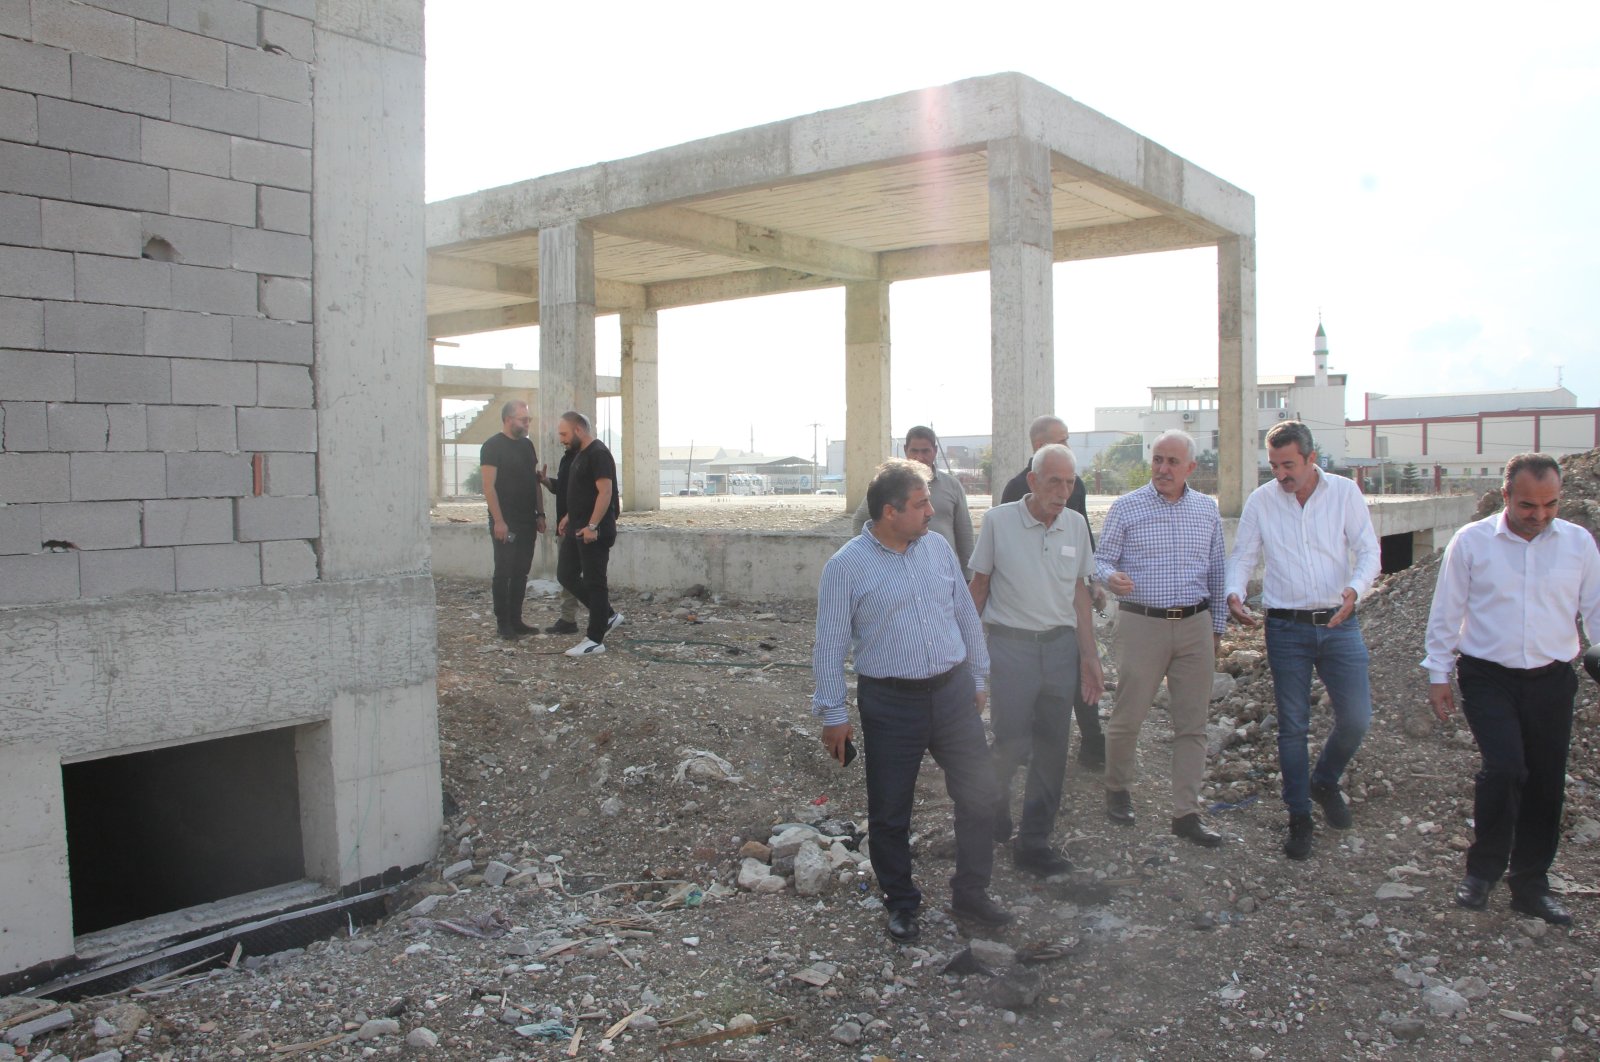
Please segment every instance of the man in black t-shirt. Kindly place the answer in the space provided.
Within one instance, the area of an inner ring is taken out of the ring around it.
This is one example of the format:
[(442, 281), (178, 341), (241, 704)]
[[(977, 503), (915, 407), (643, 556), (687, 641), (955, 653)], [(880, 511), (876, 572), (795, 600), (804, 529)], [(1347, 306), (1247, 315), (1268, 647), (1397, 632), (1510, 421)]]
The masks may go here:
[(586, 638), (565, 653), (571, 657), (603, 654), (606, 631), (621, 623), (624, 617), (610, 607), (607, 583), (608, 553), (615, 539), (619, 509), (616, 466), (609, 449), (593, 436), (589, 419), (581, 413), (570, 411), (562, 414), (557, 433), (563, 445), (575, 451), (570, 469), (563, 478), (566, 495), (566, 512), (557, 528), (561, 537), (557, 571), (558, 581), (589, 611)]
[(542, 496), (539, 490), (536, 451), (528, 435), (531, 420), (526, 402), (510, 401), (502, 407), (502, 430), (484, 443), (480, 453), (481, 478), (488, 509), (494, 561), (492, 593), (499, 637), (510, 641), (536, 630), (522, 621), (522, 611), (537, 533), (545, 530)]
[[(547, 476), (547, 468), (542, 466), (539, 472), (539, 482), (553, 494), (559, 528), (567, 512), (566, 499), (566, 486), (569, 481), (568, 476), (577, 451), (571, 444), (563, 448), (556, 478)], [(543, 630), (547, 634), (559, 635), (577, 633), (580, 629), (576, 623), (577, 598), (563, 587), (559, 594), (559, 615), (557, 621)]]

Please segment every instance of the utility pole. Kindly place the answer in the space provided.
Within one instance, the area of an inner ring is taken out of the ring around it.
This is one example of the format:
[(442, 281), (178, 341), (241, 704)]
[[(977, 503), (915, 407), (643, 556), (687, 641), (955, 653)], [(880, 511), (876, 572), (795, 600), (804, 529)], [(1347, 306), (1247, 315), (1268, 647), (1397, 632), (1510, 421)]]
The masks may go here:
[(817, 448), (818, 430), (820, 427), (820, 422), (814, 422), (809, 425), (813, 428), (813, 432), (812, 489), (814, 494), (819, 485), (818, 470), (818, 452)]

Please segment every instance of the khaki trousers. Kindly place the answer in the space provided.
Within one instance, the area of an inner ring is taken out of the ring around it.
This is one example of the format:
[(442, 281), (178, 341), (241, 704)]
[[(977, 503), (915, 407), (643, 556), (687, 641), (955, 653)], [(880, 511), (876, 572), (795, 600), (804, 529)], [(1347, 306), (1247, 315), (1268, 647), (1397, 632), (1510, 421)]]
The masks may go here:
[(1129, 790), (1137, 776), (1137, 737), (1163, 676), (1167, 680), (1172, 731), (1172, 814), (1175, 819), (1202, 810), (1199, 797), (1205, 771), (1206, 729), (1215, 662), (1212, 614), (1206, 610), (1177, 621), (1121, 611), (1117, 615), (1112, 648), (1118, 671), (1115, 702), (1106, 730), (1106, 787), (1113, 790)]

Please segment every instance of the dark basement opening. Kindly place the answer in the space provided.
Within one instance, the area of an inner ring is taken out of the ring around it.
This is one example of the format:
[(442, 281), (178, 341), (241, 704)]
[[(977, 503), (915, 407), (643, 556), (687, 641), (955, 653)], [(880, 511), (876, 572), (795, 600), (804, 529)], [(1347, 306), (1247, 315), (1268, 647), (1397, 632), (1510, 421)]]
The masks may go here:
[(1390, 574), (1405, 570), (1414, 563), (1414, 537), (1411, 532), (1381, 536), (1380, 544), (1380, 564), (1382, 573)]

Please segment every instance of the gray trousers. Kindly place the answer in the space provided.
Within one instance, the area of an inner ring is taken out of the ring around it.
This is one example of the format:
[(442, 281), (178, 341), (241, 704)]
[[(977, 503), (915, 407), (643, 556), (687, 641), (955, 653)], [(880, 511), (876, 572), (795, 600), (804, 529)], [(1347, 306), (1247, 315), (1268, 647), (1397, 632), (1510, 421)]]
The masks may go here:
[(1022, 810), (1015, 843), (1018, 850), (1037, 850), (1047, 847), (1060, 805), (1073, 713), (1074, 692), (1079, 687), (1079, 654), (1075, 632), (1069, 629), (1051, 641), (1038, 643), (1013, 639), (991, 633), (988, 639), (991, 667), (989, 682), (991, 723), (994, 733), (993, 764), (1000, 791), (996, 814), (1004, 821), (1008, 819), (1012, 780), (1018, 767), (1026, 762)]

